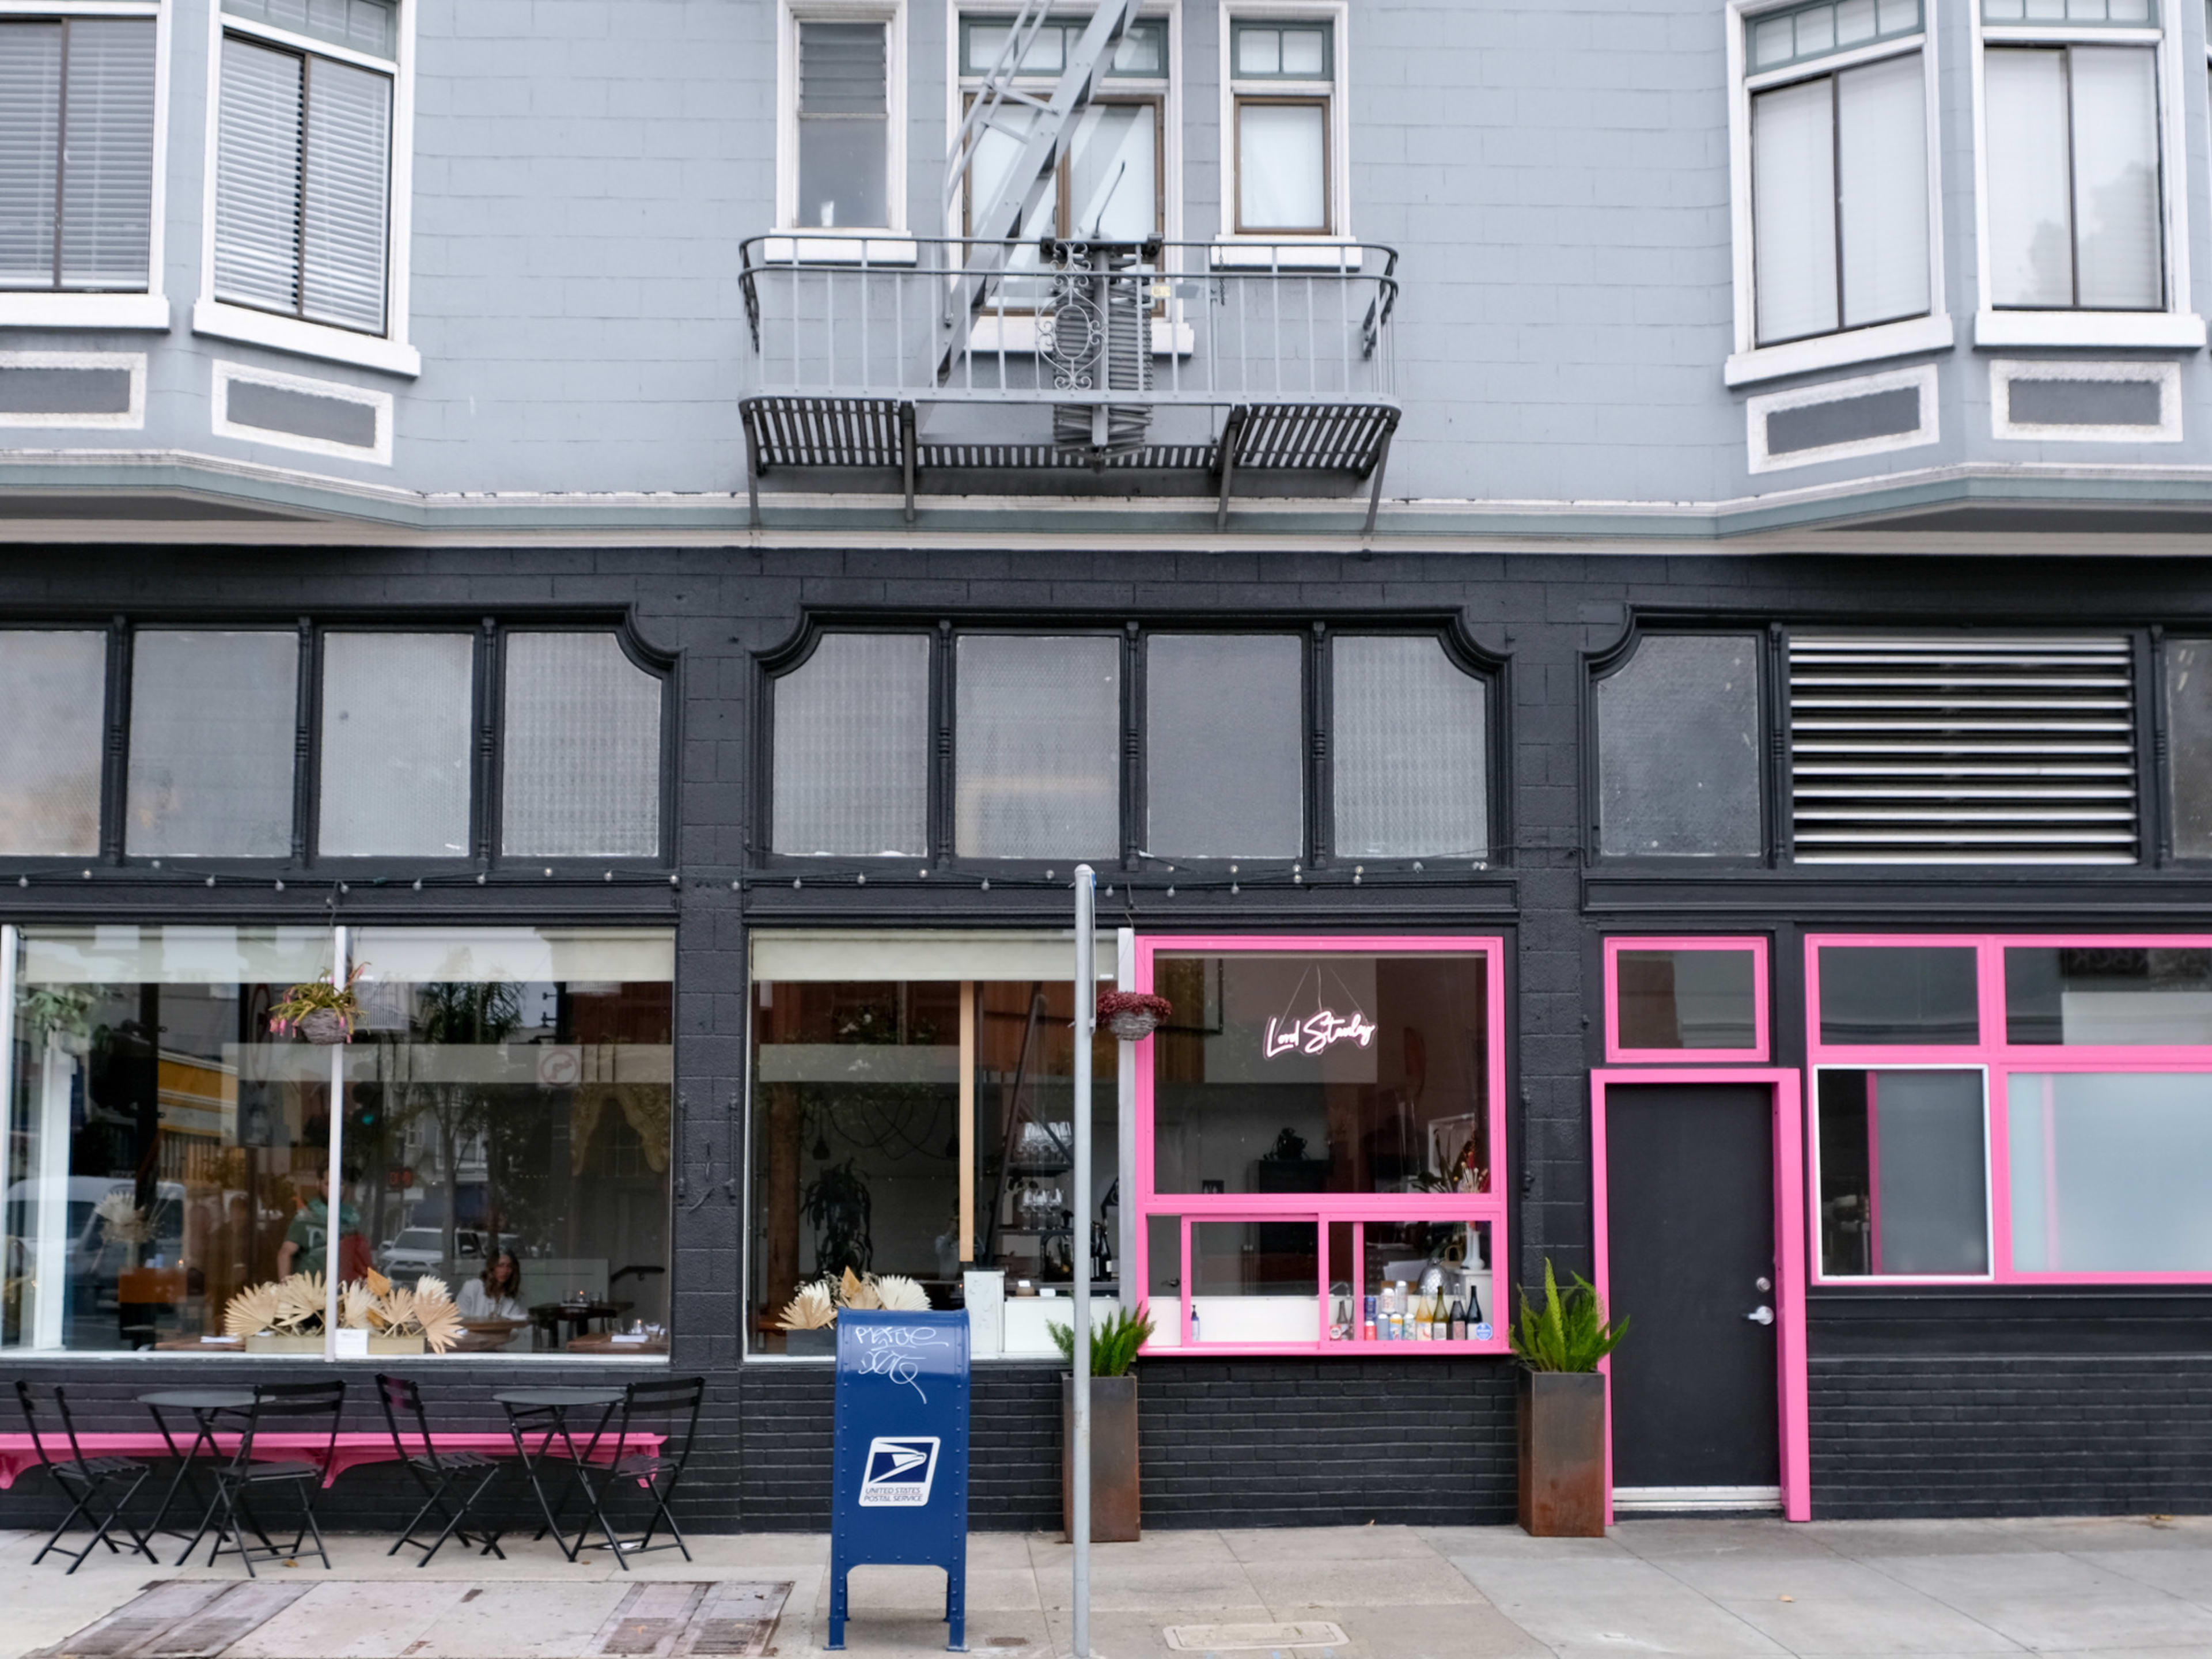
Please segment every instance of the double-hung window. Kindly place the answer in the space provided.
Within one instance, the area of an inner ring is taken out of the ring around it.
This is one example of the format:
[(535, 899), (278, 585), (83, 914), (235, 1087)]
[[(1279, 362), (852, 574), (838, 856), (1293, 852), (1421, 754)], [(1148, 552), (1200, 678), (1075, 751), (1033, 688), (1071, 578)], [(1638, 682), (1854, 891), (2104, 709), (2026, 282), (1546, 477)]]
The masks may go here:
[(1342, 162), (1340, 17), (1334, 14), (1259, 15), (1232, 15), (1227, 19), (1224, 130), (1228, 152), (1224, 230), (1239, 237), (1267, 239), (1341, 236), (1346, 234)]
[[(1103, 75), (1099, 94), (1077, 117), (1073, 135), (1055, 179), (1022, 228), (1024, 240), (1049, 234), (1079, 240), (1140, 242), (1167, 233), (1165, 106), (1169, 93), (1168, 22), (1163, 18), (1136, 21), (1124, 34)], [(1030, 113), (1010, 104), (979, 141), (963, 209), (970, 234), (1018, 161)], [(1016, 70), (1018, 89), (1047, 99), (1085, 28), (1085, 21), (1054, 18), (1029, 37)], [(963, 112), (985, 79), (1014, 46), (1011, 18), (987, 14), (961, 18), (960, 64)]]
[(416, 355), (404, 346), (405, 21), (401, 0), (222, 0), (219, 18), (208, 300), (195, 311), (197, 330), (402, 372), (416, 372)]
[(781, 13), (782, 129), (778, 179), (778, 220), (784, 228), (836, 231), (896, 229), (904, 227), (902, 14), (895, 0), (818, 0), (814, 3), (790, 3)]
[(1761, 348), (1927, 316), (1932, 306), (1928, 118), (1923, 0), (1818, 0), (1818, 3), (1753, 14), (1743, 20), (1749, 144), (1753, 345)]
[[(144, 294), (149, 289), (154, 250), (159, 15), (149, 6), (44, 16), (10, 16), (0, 21), (0, 293)], [(0, 320), (38, 321), (28, 313)]]

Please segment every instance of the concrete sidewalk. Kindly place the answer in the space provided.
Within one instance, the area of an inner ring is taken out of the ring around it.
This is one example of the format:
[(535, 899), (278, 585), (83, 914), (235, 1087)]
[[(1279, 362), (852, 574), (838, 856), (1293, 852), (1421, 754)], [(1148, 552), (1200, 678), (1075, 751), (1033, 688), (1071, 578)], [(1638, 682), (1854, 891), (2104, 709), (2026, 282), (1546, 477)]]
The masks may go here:
[[(1166, 1654), (1169, 1630), (1221, 1659), (1584, 1659), (1584, 1656), (1954, 1656), (2038, 1652), (2101, 1656), (2212, 1655), (2212, 1518), (1785, 1525), (1768, 1520), (1638, 1521), (1599, 1540), (1533, 1540), (1510, 1528), (1152, 1532), (1140, 1544), (1099, 1547), (1093, 1567), (1093, 1647), (1105, 1659)], [(506, 1564), (447, 1548), (427, 1571), (385, 1555), (382, 1538), (334, 1539), (336, 1567), (263, 1568), (250, 1630), (209, 1620), (179, 1634), (120, 1628), (90, 1645), (125, 1659), (581, 1659), (581, 1655), (744, 1653), (795, 1659), (820, 1651), (827, 1616), (827, 1540), (818, 1535), (753, 1534), (694, 1540), (695, 1562), (657, 1553), (626, 1575), (599, 1556), (571, 1565), (549, 1545), (510, 1544)], [(70, 1578), (52, 1562), (32, 1569), (33, 1535), (0, 1533), (0, 1659), (89, 1649), (58, 1645), (164, 1582), (184, 1581), (137, 1607), (194, 1601), (189, 1585), (243, 1583), (238, 1566), (151, 1569), (142, 1558), (100, 1556)], [(970, 1542), (968, 1631), (970, 1650), (1033, 1659), (1068, 1652), (1069, 1550), (1048, 1535), (977, 1534)], [(942, 1652), (942, 1574), (878, 1566), (854, 1574), (848, 1650), (863, 1656)], [(726, 1620), (718, 1646), (697, 1619), (729, 1601), (734, 1583), (783, 1597), (780, 1619), (745, 1644)], [(1273, 1647), (1269, 1634), (1222, 1626), (1334, 1624), (1342, 1644)]]

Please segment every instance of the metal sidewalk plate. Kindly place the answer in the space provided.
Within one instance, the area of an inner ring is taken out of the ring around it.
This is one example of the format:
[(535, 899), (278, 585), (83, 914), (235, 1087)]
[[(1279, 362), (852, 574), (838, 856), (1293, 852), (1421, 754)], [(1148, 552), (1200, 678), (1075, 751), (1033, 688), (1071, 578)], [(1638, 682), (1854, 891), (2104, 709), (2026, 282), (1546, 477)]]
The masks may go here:
[(1164, 1632), (1169, 1648), (1180, 1651), (1206, 1652), (1347, 1646), (1348, 1639), (1340, 1625), (1327, 1621), (1298, 1621), (1279, 1623), (1249, 1623), (1168, 1626)]

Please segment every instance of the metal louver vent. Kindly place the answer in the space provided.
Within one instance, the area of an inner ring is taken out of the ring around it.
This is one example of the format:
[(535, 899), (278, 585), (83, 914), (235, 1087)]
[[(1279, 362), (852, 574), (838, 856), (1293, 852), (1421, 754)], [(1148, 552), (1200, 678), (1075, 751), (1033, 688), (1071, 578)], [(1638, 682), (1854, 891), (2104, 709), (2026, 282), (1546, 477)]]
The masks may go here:
[(2133, 864), (2138, 859), (2135, 694), (2130, 641), (2123, 636), (2052, 638), (1793, 636), (1790, 649), (1793, 835), (1796, 863), (2000, 863)]

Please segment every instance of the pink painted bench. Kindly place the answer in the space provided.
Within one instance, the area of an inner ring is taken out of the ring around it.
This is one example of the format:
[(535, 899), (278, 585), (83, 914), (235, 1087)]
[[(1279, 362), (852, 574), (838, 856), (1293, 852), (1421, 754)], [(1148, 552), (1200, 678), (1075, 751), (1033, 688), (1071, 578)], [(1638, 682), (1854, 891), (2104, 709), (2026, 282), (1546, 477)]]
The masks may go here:
[[(322, 1482), (326, 1488), (345, 1470), (362, 1465), (401, 1461), (389, 1432), (341, 1432)], [(108, 1455), (167, 1461), (172, 1454), (159, 1431), (81, 1431), (76, 1439), (87, 1456)], [(252, 1451), (257, 1461), (318, 1461), (329, 1441), (328, 1433), (263, 1431), (256, 1435)], [(468, 1452), (493, 1456), (514, 1455), (513, 1437), (499, 1431), (436, 1433), (434, 1443), (441, 1454)], [(40, 1467), (41, 1461), (28, 1433), (0, 1433), (0, 1491), (12, 1487), (20, 1474)], [(659, 1453), (665, 1436), (631, 1431), (624, 1455)], [(615, 1456), (615, 1437), (610, 1432), (592, 1451), (593, 1461), (607, 1463)], [(51, 1431), (43, 1437), (49, 1451), (60, 1457), (68, 1455), (67, 1437)], [(227, 1433), (216, 1436), (220, 1455), (234, 1455), (239, 1437)], [(191, 1446), (189, 1425), (177, 1432), (179, 1446)], [(420, 1447), (419, 1437), (408, 1435), (410, 1455)], [(574, 1438), (580, 1449), (587, 1443), (588, 1436), (579, 1432)]]

